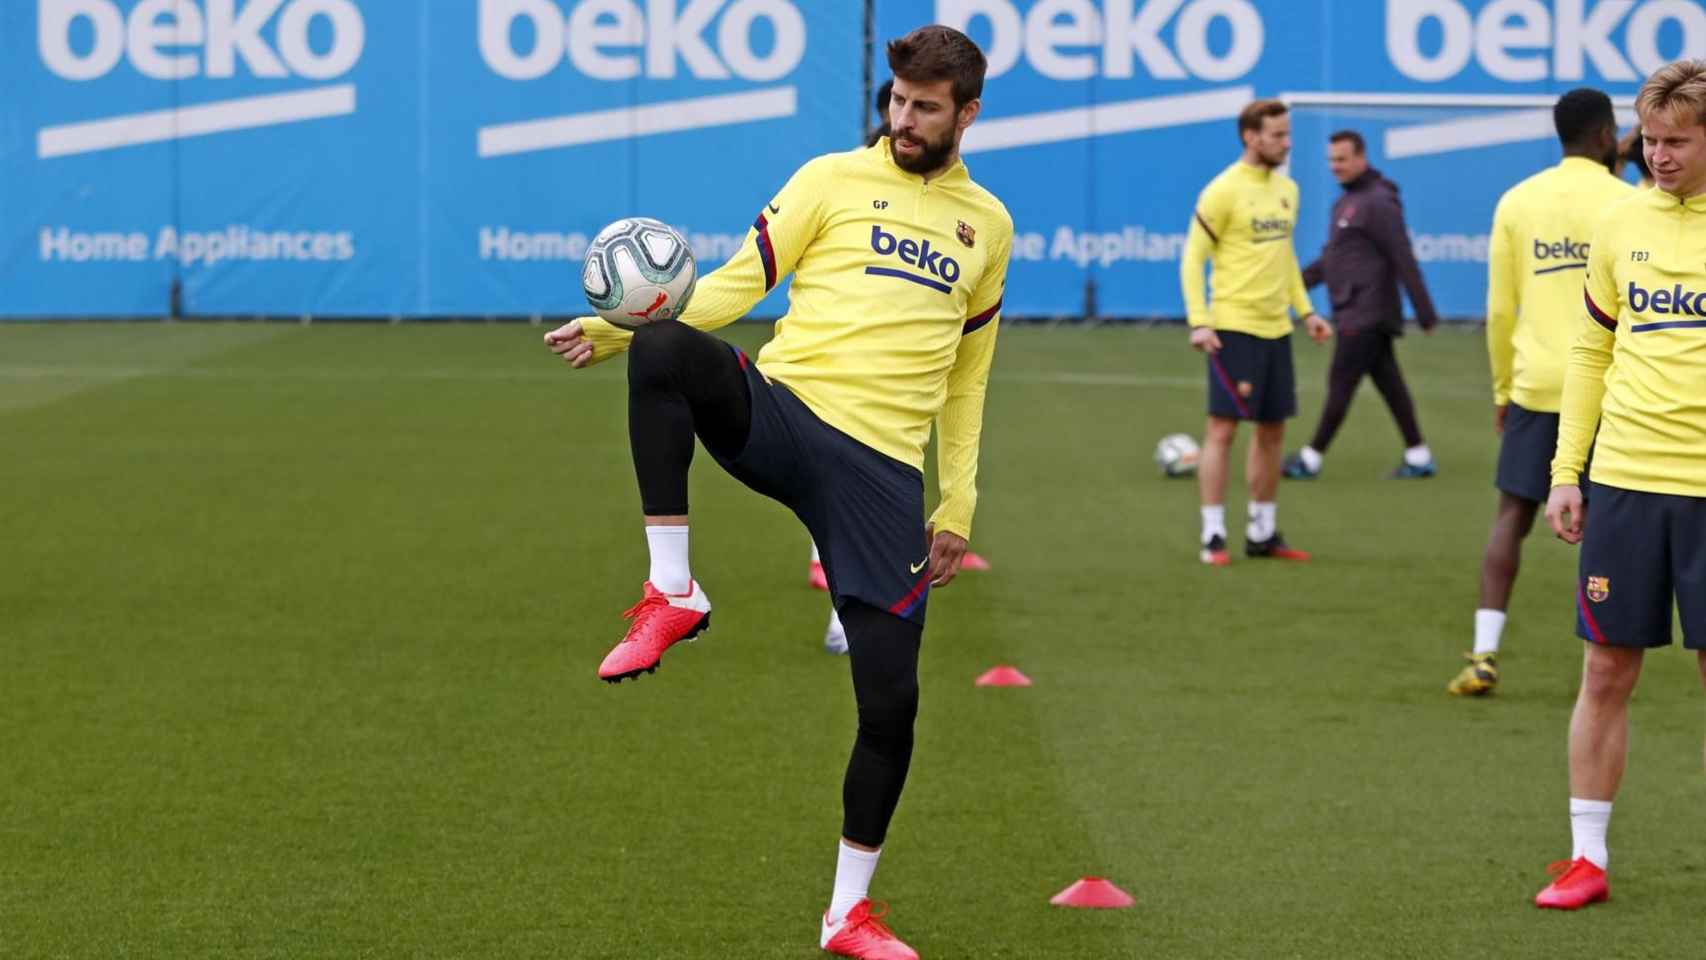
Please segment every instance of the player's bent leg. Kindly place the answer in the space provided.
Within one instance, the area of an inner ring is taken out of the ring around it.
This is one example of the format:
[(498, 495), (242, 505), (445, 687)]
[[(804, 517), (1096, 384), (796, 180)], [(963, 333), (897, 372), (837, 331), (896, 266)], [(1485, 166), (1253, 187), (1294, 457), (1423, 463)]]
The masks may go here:
[(1364, 371), (1357, 347), (1358, 341), (1356, 334), (1347, 335), (1341, 332), (1335, 339), (1334, 352), (1327, 376), (1327, 394), (1316, 430), (1309, 445), (1284, 459), (1281, 474), (1288, 479), (1312, 479), (1318, 476), (1323, 466), (1323, 459), (1345, 418)]
[(917, 665), (922, 625), (855, 600), (846, 600), (839, 612), (847, 634), (858, 715), (858, 732), (843, 784), (844, 817), (842, 853), (831, 903), (823, 918), (819, 945), (831, 954), (873, 960), (916, 960), (917, 955), (883, 923), (884, 908), (874, 908), (868, 896), (868, 883), (907, 776), (913, 748), (913, 728), (918, 706)]
[(697, 435), (712, 451), (738, 452), (746, 443), (751, 421), (751, 400), (740, 355), (722, 341), (675, 321), (662, 321), (640, 327), (632, 341), (628, 359), (630, 443), (646, 524), (651, 567), (640, 601), (623, 614), (631, 622), (623, 639), (604, 657), (597, 674), (610, 683), (655, 671), (664, 652), (678, 642), (694, 639), (709, 628), (711, 607), (702, 588), (692, 579), (688, 558), (688, 508), (687, 479)]
[(1397, 361), (1393, 338), (1386, 334), (1377, 334), (1379, 342), (1378, 354), (1370, 371), (1370, 376), (1385, 402), (1398, 427), (1405, 445), (1404, 458), (1390, 476), (1396, 479), (1416, 479), (1432, 477), (1437, 474), (1437, 468), (1421, 433), (1414, 402)]

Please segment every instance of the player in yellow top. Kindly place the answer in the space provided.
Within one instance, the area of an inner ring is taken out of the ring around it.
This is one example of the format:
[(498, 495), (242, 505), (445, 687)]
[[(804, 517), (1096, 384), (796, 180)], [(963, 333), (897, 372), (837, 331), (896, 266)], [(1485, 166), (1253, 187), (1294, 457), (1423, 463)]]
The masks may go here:
[[(667, 647), (708, 627), (710, 605), (688, 569), (687, 478), (696, 434), (713, 458), (740, 481), (789, 507), (803, 520), (821, 552), (829, 585), (848, 639), (859, 724), (843, 787), (844, 820), (833, 896), (822, 921), (820, 946), (847, 957), (916, 958), (871, 911), (867, 888), (909, 767), (918, 699), (917, 664), (928, 591), (954, 579), (971, 531), (983, 406), (1012, 241), (1012, 221), (1002, 204), (972, 180), (958, 155), (961, 136), (978, 115), (986, 60), (974, 43), (957, 30), (929, 25), (889, 44), (887, 54), (895, 80), (888, 113), (892, 134), (872, 147), (812, 159), (760, 212), (740, 254), (702, 280), (680, 320), (652, 323), (631, 335), (587, 317), (547, 334), (549, 347), (576, 368), (628, 349), (630, 437), (651, 555), (651, 571), (627, 635), (600, 665), (600, 676), (612, 682), (653, 670)], [(735, 321), (791, 272), (789, 310), (755, 361), (705, 331)], [(933, 421), (937, 429), (941, 504), (926, 524), (921, 467)]]
[[(1688, 649), (1695, 650), (1702, 679), (1706, 682), (1706, 59), (1675, 62), (1650, 76), (1636, 99), (1646, 158), (1657, 185), (1611, 207), (1593, 235), (1586, 276), (1585, 313), (1568, 359), (1547, 519), (1561, 539), (1582, 545), (1576, 594), (1577, 634), (1587, 641), (1582, 682), (1570, 724), (1569, 751), (1572, 858), (1535, 900), (1539, 906), (1574, 909), (1607, 897), (1605, 831), (1626, 761), (1629, 703), (1647, 648), (1671, 644), (1673, 599)], [(1592, 443), (1592, 516), (1584, 517), (1580, 479)]]
[(1493, 693), (1499, 680), (1497, 657), (1508, 603), (1520, 564), (1522, 545), (1550, 491), (1550, 462), (1555, 448), (1566, 358), (1580, 315), (1581, 278), (1586, 267), (1593, 227), (1607, 207), (1633, 193), (1633, 188), (1610, 172), (1617, 161), (1617, 124), (1611, 99), (1601, 91), (1583, 88), (1564, 93), (1552, 111), (1564, 155), (1561, 162), (1520, 182), (1505, 193), (1496, 207), (1490, 238), (1486, 330), (1491, 365), (1495, 431), (1501, 436), (1495, 484), (1500, 495), (1481, 569), (1479, 606), (1475, 613), (1473, 647), (1466, 666), (1447, 684), (1450, 694), (1475, 696)]
[[(1283, 452), (1285, 420), (1295, 415), (1297, 406), (1290, 336), (1295, 313), (1318, 345), (1331, 337), (1330, 325), (1313, 311), (1295, 254), (1292, 237), (1300, 199), (1295, 182), (1279, 171), (1291, 149), (1289, 108), (1279, 100), (1258, 100), (1244, 109), (1237, 122), (1244, 155), (1210, 182), (1198, 198), (1181, 267), (1181, 282), (1193, 347), (1208, 355), (1208, 417), (1199, 465), (1202, 524), (1202, 562), (1214, 565), (1229, 564), (1224, 502), (1230, 448), (1240, 420), (1255, 420), (1256, 432), (1245, 467), (1250, 496), (1246, 550), (1248, 556), (1308, 560), (1308, 553), (1290, 548), (1276, 528), (1276, 496)], [(1212, 292), (1204, 298), (1204, 265), (1212, 261)]]

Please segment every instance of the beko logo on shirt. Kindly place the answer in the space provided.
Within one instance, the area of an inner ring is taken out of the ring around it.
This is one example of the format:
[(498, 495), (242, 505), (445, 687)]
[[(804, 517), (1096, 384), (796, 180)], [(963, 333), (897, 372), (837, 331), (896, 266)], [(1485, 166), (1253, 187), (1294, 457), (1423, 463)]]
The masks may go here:
[(1251, 231), (1257, 235), (1281, 233), (1289, 233), (1292, 228), (1292, 222), (1284, 218), (1251, 218)]
[(929, 277), (890, 268), (872, 266), (866, 268), (866, 274), (888, 276), (911, 281), (945, 293), (951, 292), (950, 285), (961, 276), (961, 269), (956, 260), (931, 247), (929, 240), (921, 242), (908, 238), (901, 238), (887, 231), (880, 225), (873, 225), (870, 240), (871, 250), (881, 256), (898, 258), (901, 262), (925, 271)]
[(1628, 285), (1627, 302), (1629, 309), (1636, 313), (1658, 315), (1676, 315), (1706, 318), (1706, 292), (1691, 291), (1678, 284), (1669, 289), (1661, 288), (1650, 291), (1631, 280)]
[(1590, 243), (1572, 241), (1567, 235), (1562, 240), (1550, 243), (1538, 238), (1533, 239), (1533, 256), (1535, 260), (1562, 259), (1585, 261), (1589, 258)]

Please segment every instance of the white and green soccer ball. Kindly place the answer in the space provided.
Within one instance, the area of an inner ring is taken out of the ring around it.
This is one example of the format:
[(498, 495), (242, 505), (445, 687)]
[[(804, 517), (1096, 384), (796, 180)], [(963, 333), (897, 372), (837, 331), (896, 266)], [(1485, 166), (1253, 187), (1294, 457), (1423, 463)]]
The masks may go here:
[(1200, 457), (1200, 450), (1196, 441), (1191, 436), (1181, 433), (1166, 435), (1158, 442), (1154, 456), (1155, 461), (1161, 468), (1164, 475), (1168, 477), (1183, 477), (1195, 475)]
[(616, 221), (603, 228), (591, 242), (582, 270), (583, 291), (596, 314), (616, 326), (632, 330), (645, 323), (676, 318), (687, 306), (697, 281), (696, 265), (690, 246), (678, 231), (657, 220), (635, 217)]

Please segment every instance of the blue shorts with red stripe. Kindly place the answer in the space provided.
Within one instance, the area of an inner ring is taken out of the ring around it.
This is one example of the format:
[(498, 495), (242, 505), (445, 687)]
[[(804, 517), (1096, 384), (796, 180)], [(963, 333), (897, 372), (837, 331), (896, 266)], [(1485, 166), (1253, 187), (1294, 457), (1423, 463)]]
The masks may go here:
[(1208, 413), (1215, 417), (1262, 422), (1282, 421), (1297, 415), (1297, 401), (1291, 335), (1270, 339), (1232, 331), (1216, 331), (1222, 348), (1207, 358)]
[(747, 380), (751, 401), (751, 427), (747, 442), (737, 457), (716, 459), (732, 475), (751, 488), (787, 506), (802, 520), (818, 547), (836, 608), (853, 599), (923, 625), (929, 589), (928, 544), (925, 528), (923, 476), (918, 470), (879, 452), (825, 423), (782, 383), (766, 379), (743, 353), (736, 350)]
[(1681, 619), (1685, 647), (1706, 651), (1706, 498), (1651, 493), (1591, 483), (1591, 507), (1586, 514), (1575, 601), (1578, 636), (1592, 643), (1631, 648), (1661, 647), (1671, 644), (1673, 600)]

